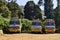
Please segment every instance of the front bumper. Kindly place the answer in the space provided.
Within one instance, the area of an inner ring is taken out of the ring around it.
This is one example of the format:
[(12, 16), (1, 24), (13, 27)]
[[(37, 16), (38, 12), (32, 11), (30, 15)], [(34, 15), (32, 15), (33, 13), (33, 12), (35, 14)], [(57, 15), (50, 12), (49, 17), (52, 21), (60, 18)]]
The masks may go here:
[(42, 30), (33, 30), (30, 32), (42, 32)]
[(54, 33), (56, 31), (54, 30), (45, 30), (45, 32), (50, 33)]
[(21, 32), (20, 29), (9, 29), (9, 32)]

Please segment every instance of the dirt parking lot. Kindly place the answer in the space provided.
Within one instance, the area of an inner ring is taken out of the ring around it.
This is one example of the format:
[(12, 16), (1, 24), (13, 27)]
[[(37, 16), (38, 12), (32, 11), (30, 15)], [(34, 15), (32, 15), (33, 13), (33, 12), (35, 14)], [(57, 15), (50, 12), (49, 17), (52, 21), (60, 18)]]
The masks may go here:
[(22, 33), (20, 34), (0, 34), (0, 40), (60, 40), (60, 34), (30, 34), (26, 33)]

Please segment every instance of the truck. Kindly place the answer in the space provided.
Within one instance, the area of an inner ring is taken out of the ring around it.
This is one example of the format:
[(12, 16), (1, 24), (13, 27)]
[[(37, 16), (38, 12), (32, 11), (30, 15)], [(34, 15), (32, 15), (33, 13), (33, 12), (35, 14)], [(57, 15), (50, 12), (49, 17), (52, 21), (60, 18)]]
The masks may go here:
[(31, 32), (37, 32), (35, 33), (39, 32), (42, 33), (42, 25), (41, 27), (42, 23), (41, 20), (32, 20), (32, 23)]
[(46, 19), (45, 30), (46, 33), (55, 33), (56, 28), (55, 27), (55, 21), (52, 19)]
[(20, 24), (21, 24), (19, 20), (20, 19), (14, 18), (12, 18), (9, 23), (9, 30), (8, 28), (9, 32), (13, 33), (14, 32), (21, 32), (21, 28)]

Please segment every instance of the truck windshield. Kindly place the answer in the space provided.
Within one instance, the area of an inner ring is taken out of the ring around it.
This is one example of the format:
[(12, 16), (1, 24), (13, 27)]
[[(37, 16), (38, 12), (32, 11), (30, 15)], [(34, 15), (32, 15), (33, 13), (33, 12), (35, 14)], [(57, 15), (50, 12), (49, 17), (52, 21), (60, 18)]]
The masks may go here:
[(18, 21), (10, 21), (10, 24), (20, 24), (20, 22)]
[(55, 26), (54, 22), (50, 23), (52, 22), (48, 22), (47, 21), (46, 26)]
[(40, 26), (42, 24), (39, 22), (32, 22), (32, 25), (35, 26)]
[(16, 24), (20, 24), (18, 20), (17, 22), (14, 23)]
[(10, 21), (10, 24), (14, 24), (14, 21)]

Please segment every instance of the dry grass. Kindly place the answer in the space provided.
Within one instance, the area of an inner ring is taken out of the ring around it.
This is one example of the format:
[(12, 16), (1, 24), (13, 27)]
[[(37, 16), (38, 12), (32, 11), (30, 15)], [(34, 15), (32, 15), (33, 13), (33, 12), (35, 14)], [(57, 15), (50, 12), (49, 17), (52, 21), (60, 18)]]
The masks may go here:
[(21, 33), (23, 34), (0, 34), (0, 40), (60, 40), (60, 34), (29, 34), (25, 33), (27, 34)]

